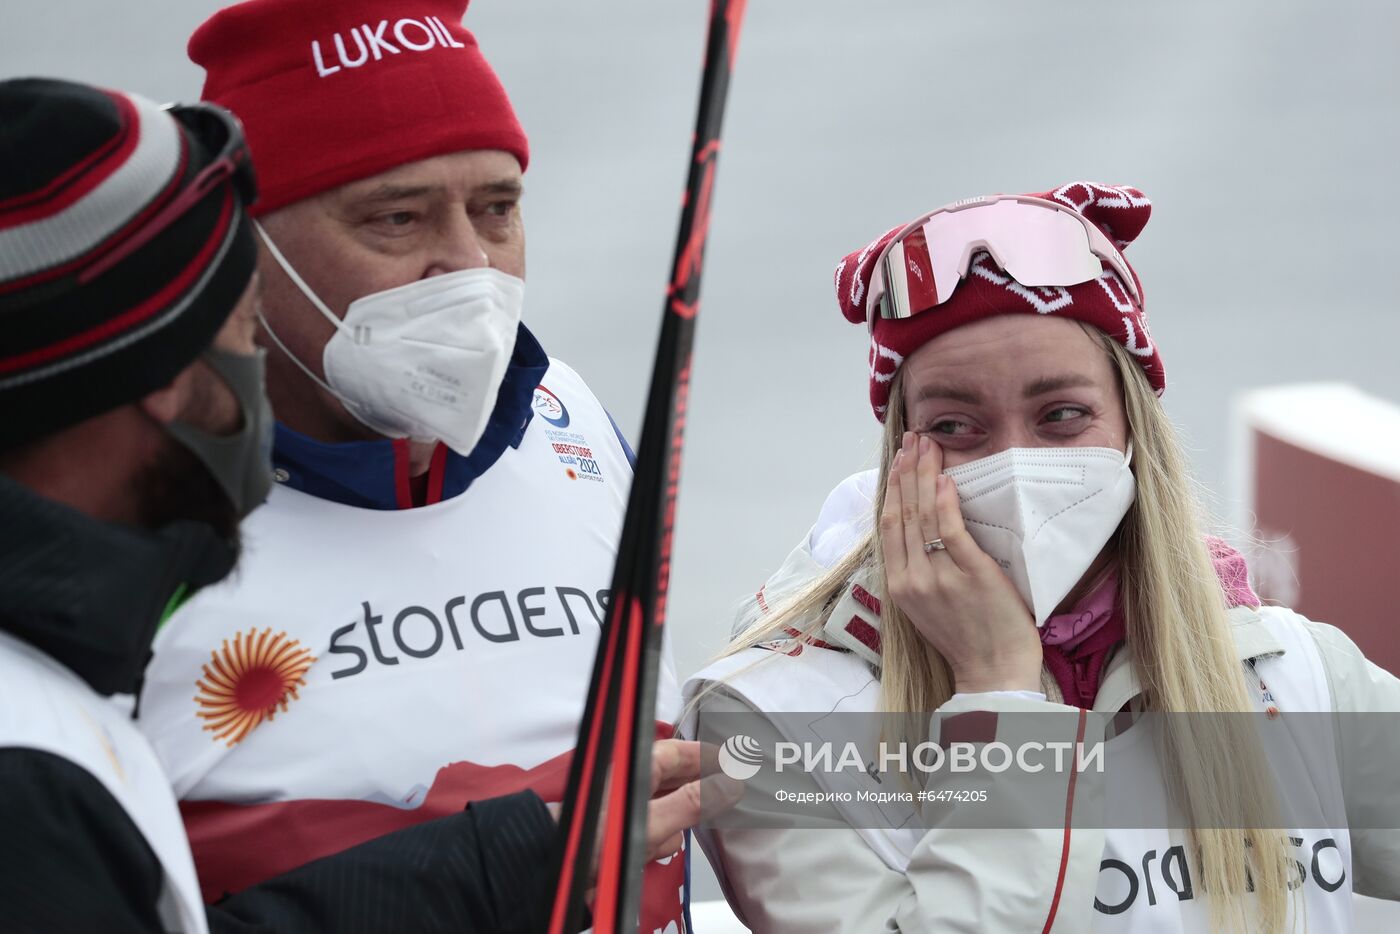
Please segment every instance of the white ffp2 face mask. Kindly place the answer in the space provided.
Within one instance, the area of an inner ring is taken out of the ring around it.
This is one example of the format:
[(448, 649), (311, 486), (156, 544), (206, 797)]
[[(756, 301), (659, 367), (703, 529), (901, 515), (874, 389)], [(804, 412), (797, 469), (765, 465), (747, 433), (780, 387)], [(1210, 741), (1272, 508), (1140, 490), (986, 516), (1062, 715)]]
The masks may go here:
[(431, 277), (351, 301), (343, 320), (335, 316), (294, 270), (259, 224), (257, 229), (270, 253), (307, 298), (337, 329), (323, 350), (324, 382), (282, 344), (265, 320), (261, 322), (276, 343), (306, 374), (342, 402), (356, 419), (379, 434), (422, 441), (440, 440), (462, 455), (469, 454), (483, 435), (513, 353), (523, 305), (524, 281), (490, 267), (473, 268)]
[(1127, 455), (1110, 448), (1079, 447), (1057, 448), (1014, 448), (944, 471), (956, 484), (965, 525), (975, 542), (1003, 568), (1031, 610), (1039, 628), (1085, 573), (1120, 524), (1135, 497), (1135, 481), (1130, 469), (1131, 444)]

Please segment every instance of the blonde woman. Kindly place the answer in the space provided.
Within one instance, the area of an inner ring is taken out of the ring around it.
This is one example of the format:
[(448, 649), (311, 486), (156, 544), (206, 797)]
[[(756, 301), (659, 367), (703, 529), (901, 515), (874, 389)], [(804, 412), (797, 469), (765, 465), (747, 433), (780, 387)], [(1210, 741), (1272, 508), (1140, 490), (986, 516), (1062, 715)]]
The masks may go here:
[[(1238, 554), (1203, 533), (1183, 454), (1158, 398), (1165, 386), (1163, 365), (1144, 318), (1141, 283), (1122, 253), (1149, 219), (1150, 203), (1137, 189), (1076, 182), (1038, 195), (973, 198), (923, 215), (846, 258), (836, 271), (837, 296), (846, 318), (869, 329), (871, 406), (885, 428), (879, 475), (856, 476), (834, 492), (811, 534), (739, 616), (742, 629), (725, 655), (687, 684), (691, 715), (760, 714), (780, 739), (812, 738), (833, 711), (885, 715), (884, 739), (951, 740), (960, 713), (997, 714), (982, 742), (1007, 738), (1016, 713), (1018, 735), (1047, 743), (1102, 741), (1111, 765), (1101, 780), (1079, 769), (1044, 769), (1010, 795), (1010, 776), (986, 786), (994, 819), (971, 798), (958, 808), (914, 805), (882, 826), (849, 818), (834, 830), (789, 829), (737, 819), (701, 836), (732, 905), (756, 934), (821, 932), (1350, 931), (1353, 892), (1400, 899), (1400, 851), (1385, 750), (1395, 746), (1388, 719), (1321, 734), (1298, 729), (1265, 752), (1256, 717), (1145, 718), (1114, 736), (1115, 713), (1400, 711), (1400, 681), (1369, 663), (1342, 633), (1281, 608), (1259, 607)], [(1300, 829), (1289, 822), (1303, 804), (1342, 799), (1379, 829), (1352, 828), (1334, 811)], [(1103, 816), (1115, 808), (1184, 815), (1180, 823), (1127, 829)], [(926, 801), (970, 792), (966, 780), (937, 770), (918, 777)], [(815, 774), (813, 788), (835, 790), (834, 779)]]

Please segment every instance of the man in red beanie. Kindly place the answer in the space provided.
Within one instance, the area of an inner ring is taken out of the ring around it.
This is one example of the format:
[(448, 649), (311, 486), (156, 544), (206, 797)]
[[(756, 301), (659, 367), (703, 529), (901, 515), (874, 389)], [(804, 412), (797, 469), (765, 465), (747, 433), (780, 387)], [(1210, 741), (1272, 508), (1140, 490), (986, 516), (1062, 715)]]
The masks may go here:
[[(462, 20), (464, 0), (250, 0), (219, 12), (194, 33), (188, 51), (207, 72), (204, 94), (242, 119), (260, 178), (261, 343), (268, 348), (268, 388), (276, 418), (274, 493), (245, 525), (246, 559), (236, 581), (200, 593), (160, 637), (141, 698), (141, 720), (177, 790), (207, 900), (387, 832), (461, 809), (466, 802), (531, 788), (547, 801), (560, 800), (591, 671), (631, 475), (631, 452), (602, 406), (574, 370), (548, 356), (520, 321), (525, 261), (520, 200), (529, 147), (508, 98)], [(679, 853), (647, 868), (642, 930), (676, 931), (683, 925), (687, 857)], [(657, 715), (668, 723), (678, 711), (675, 678), (665, 664)]]

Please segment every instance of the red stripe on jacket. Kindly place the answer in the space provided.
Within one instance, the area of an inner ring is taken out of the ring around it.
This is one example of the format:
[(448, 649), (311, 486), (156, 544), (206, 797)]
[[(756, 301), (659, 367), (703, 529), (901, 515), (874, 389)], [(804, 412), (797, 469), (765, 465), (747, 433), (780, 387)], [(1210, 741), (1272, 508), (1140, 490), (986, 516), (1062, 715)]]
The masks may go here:
[[(512, 765), (484, 766), (462, 760), (439, 768), (428, 791), (418, 803), (403, 801), (403, 806), (355, 799), (305, 799), (252, 804), (237, 804), (214, 801), (180, 801), (180, 805), (205, 901), (209, 903), (305, 864), (391, 832), (461, 811), (470, 802), (532, 789), (546, 802), (561, 801), (567, 781), (571, 755), (568, 751), (529, 770)], [(679, 929), (682, 915), (679, 894), (685, 883), (685, 860), (678, 857), (665, 866), (649, 862), (644, 875), (642, 930), (664, 929), (673, 920)], [(656, 738), (668, 738), (675, 732), (669, 724), (657, 723)]]

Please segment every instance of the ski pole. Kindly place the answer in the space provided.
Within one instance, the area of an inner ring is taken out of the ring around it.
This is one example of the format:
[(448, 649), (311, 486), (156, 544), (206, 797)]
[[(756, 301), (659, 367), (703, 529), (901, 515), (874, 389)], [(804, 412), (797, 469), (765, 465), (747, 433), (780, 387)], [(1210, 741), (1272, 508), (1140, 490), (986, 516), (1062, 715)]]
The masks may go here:
[(582, 923), (595, 837), (602, 819), (593, 923), (597, 934), (635, 934), (637, 928), (650, 784), (657, 670), (666, 612), (674, 523), (688, 402), (691, 355), (705, 249), (712, 207), (723, 112), (747, 0), (712, 0), (697, 122), (677, 244), (634, 472), (605, 621), (564, 798), (555, 866), (558, 884), (548, 926), (549, 934), (573, 934)]

